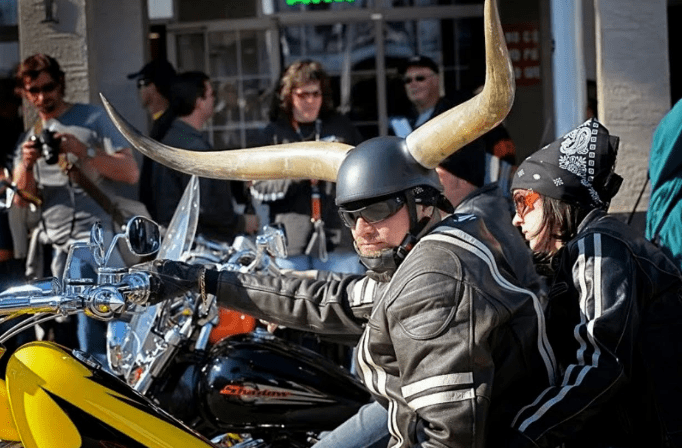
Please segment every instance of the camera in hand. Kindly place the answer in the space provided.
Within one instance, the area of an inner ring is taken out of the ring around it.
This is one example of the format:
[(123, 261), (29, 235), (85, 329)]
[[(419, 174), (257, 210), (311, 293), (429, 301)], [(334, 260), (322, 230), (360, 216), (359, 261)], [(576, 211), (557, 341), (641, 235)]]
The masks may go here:
[(56, 132), (48, 129), (43, 129), (40, 135), (30, 137), (32, 142), (40, 147), (41, 153), (48, 165), (57, 164), (60, 151), (60, 140), (54, 137)]

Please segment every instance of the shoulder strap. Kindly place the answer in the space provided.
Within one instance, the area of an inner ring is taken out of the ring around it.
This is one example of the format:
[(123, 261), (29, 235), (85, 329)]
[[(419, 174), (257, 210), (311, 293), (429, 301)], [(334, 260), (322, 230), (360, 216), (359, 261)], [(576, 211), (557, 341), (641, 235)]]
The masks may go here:
[(118, 207), (104, 191), (94, 182), (75, 164), (66, 165), (66, 161), (62, 167), (73, 182), (77, 183), (87, 194), (101, 206), (103, 210), (111, 216), (115, 223), (121, 226), (125, 225), (125, 219), (122, 213)]

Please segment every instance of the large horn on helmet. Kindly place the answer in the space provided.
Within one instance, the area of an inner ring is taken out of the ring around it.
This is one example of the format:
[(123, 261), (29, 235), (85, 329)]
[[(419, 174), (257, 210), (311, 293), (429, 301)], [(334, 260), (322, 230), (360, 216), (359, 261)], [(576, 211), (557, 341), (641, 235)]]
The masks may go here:
[(238, 180), (283, 179), (314, 179), (335, 181), (339, 166), (352, 146), (346, 144), (330, 142), (302, 142), (239, 150), (199, 152), (170, 147), (142, 135), (120, 115), (104, 96), (100, 94), (104, 106), (117, 128), (130, 143), (143, 154), (164, 165), (182, 172), (208, 178)]
[[(323, 142), (304, 142), (230, 151), (196, 152), (166, 146), (141, 135), (120, 116), (105, 98), (101, 95), (105, 107), (118, 129), (139, 151), (156, 161), (184, 173), (219, 179), (243, 180), (305, 178), (335, 181), (338, 169), (351, 146), (339, 143)], [(406, 140), (411, 154), (419, 163), (428, 168), (433, 168), (448, 156), (493, 128), (505, 118), (511, 108), (514, 96), (514, 85), (513, 74), (499, 19), (495, 0), (485, 0), (484, 18), (486, 53), (486, 81), (482, 92), (468, 101), (438, 116), (411, 133)]]
[(480, 94), (450, 110), (437, 116), (408, 135), (406, 139), (408, 149), (417, 162), (427, 168), (435, 168), (442, 160), (495, 127), (506, 117), (512, 107), (515, 91), (514, 75), (503, 35), (495, 0), (486, 0), (484, 7), (485, 44), (486, 58), (486, 76), (484, 88)]

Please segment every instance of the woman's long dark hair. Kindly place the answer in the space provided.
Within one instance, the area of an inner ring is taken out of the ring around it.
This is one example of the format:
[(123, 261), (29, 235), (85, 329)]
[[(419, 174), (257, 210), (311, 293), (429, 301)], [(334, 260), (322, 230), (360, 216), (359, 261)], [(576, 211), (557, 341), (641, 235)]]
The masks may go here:
[(566, 243), (576, 236), (579, 225), (590, 210), (586, 208), (542, 195), (543, 206), (543, 224), (539, 231), (541, 233), (546, 229), (550, 230), (548, 236), (536, 250), (538, 253), (551, 256), (554, 249), (549, 246), (550, 240), (557, 240)]

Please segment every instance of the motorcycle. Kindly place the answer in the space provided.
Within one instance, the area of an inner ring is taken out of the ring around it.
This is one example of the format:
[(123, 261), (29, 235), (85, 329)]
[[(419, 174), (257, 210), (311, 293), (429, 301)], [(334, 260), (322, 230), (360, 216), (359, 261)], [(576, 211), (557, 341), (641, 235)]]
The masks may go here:
[[(71, 246), (63, 279), (47, 279), (0, 292), (0, 315), (16, 316), (34, 314), (0, 337), (0, 343), (37, 323), (60, 316), (82, 312), (102, 320), (121, 319), (109, 329), (107, 368), (86, 353), (65, 348), (49, 342), (33, 342), (20, 347), (8, 361), (6, 379), (0, 383), (0, 440), (21, 442), (25, 447), (84, 446), (162, 446), (234, 446), (239, 448), (304, 447), (315, 443), (319, 432), (335, 428), (369, 400), (369, 394), (359, 382), (346, 371), (317, 354), (261, 331), (230, 336), (210, 345), (209, 336), (218, 323), (218, 305), (190, 294), (149, 306), (150, 274), (135, 269), (107, 267), (107, 261), (119, 237), (125, 239), (132, 253), (145, 257), (159, 251), (159, 227), (148, 219), (136, 216), (105, 250), (102, 227), (94, 226), (89, 241)], [(275, 270), (271, 256), (281, 256), (285, 241), (281, 229), (268, 229), (252, 243), (247, 238), (214, 252), (227, 253), (227, 258), (191, 252), (197, 220), (198, 181), (191, 181), (164, 238), (159, 256), (213, 263), (213, 267), (250, 272)], [(97, 266), (95, 276), (82, 275), (84, 264)]]

